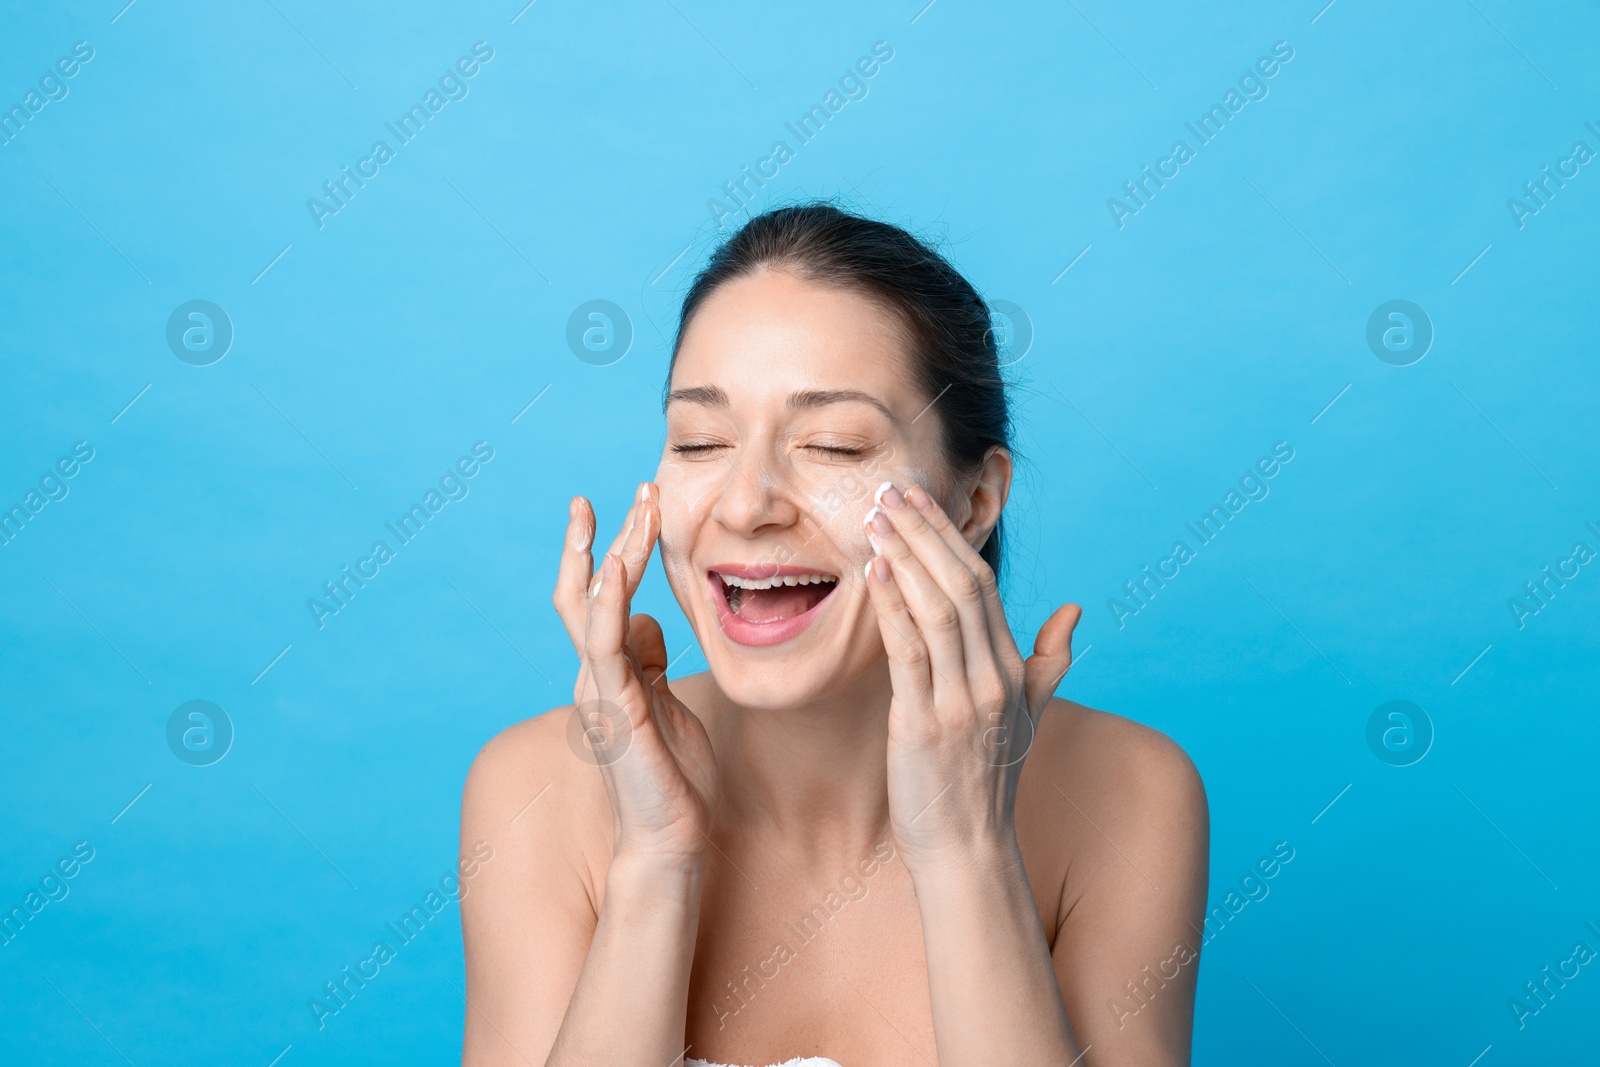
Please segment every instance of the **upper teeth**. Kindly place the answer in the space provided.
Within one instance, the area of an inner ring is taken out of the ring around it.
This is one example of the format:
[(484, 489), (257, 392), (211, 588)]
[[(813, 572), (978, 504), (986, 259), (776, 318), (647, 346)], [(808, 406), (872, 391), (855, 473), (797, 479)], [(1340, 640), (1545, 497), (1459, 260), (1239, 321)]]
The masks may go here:
[(780, 585), (791, 586), (834, 582), (838, 579), (833, 575), (815, 574), (780, 576), (764, 579), (749, 579), (718, 573), (723, 583), (743, 589), (769, 589)]

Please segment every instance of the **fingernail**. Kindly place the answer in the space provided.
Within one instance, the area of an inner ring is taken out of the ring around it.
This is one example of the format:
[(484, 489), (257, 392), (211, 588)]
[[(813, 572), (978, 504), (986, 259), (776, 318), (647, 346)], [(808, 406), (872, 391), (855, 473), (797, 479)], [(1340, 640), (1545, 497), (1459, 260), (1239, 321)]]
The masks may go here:
[(894, 527), (887, 515), (875, 507), (869, 514), (869, 521), (872, 529), (881, 536), (888, 536), (893, 533)]
[(935, 502), (929, 493), (919, 485), (908, 488), (906, 495), (918, 510), (927, 511), (933, 507)]
[(648, 482), (642, 483), (640, 494), (640, 500), (644, 502), (650, 501), (653, 497), (654, 491), (654, 487)]
[(881, 554), (881, 547), (876, 530), (876, 523), (884, 518), (879, 507), (873, 507), (863, 518), (864, 530), (873, 553), (875, 557)]
[(886, 480), (880, 484), (874, 492), (872, 499), (875, 504), (881, 504), (885, 493), (894, 488), (892, 481)]
[(897, 510), (904, 506), (905, 499), (897, 488), (886, 482), (887, 487), (881, 491), (880, 496), (881, 502), (892, 510)]
[(649, 498), (647, 493), (648, 483), (641, 482), (636, 490), (636, 502), (641, 502)]
[(869, 565), (880, 582), (887, 583), (890, 581), (891, 573), (890, 566), (887, 560), (882, 557), (876, 557), (871, 561), (869, 561)]

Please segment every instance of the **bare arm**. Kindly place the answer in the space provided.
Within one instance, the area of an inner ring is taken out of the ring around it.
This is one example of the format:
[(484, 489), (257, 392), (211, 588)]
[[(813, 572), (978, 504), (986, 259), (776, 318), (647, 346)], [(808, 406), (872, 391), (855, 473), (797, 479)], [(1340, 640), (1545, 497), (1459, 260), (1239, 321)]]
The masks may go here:
[[(1121, 736), (1078, 737), (1042, 771), (1061, 775), (1065, 789), (1117, 803), (1115, 812), (1096, 811), (1108, 846), (1072, 851), (1075, 893), (1052, 954), (1023, 865), (1014, 818), (1020, 768), (1042, 715), (1071, 661), (1071, 633), (1081, 613), (1074, 604), (1059, 608), (1039, 631), (1033, 654), (1024, 661), (1009, 632), (993, 572), (971, 545), (987, 528), (970, 520), (959, 529), (926, 490), (912, 485), (903, 495), (886, 483), (867, 522), (875, 554), (864, 575), (880, 622), (893, 688), (889, 720), (889, 809), (897, 846), (913, 878), (922, 919), (940, 1067), (988, 1065), (1186, 1064), (1195, 967), (1173, 971), (1165, 997), (1149, 1011), (1148, 1025), (1126, 1040), (1097, 1015), (1123, 978), (1137, 980), (1145, 963), (1157, 964), (1181, 941), (1203, 905), (1206, 848), (1203, 792), (1186, 756), (1162, 736), (1129, 723)], [(1131, 872), (1106, 857), (1115, 853)]]
[(997, 844), (973, 853), (971, 865), (913, 875), (922, 920), (940, 1065), (1000, 1063), (1022, 1067), (1061, 1067), (1078, 1062), (1082, 1048), (1064, 1006), (1046, 937), (1015, 840), (1007, 846)]
[(918, 485), (903, 494), (885, 484), (867, 521), (875, 555), (864, 575), (880, 621), (893, 689), (889, 718), (888, 775), (891, 826), (917, 895), (928, 965), (932, 1014), (940, 1067), (986, 1067), (997, 1062), (1025, 1067), (1063, 1067), (1080, 1062), (1082, 1051), (1060, 994), (1046, 935), (1022, 860), (1014, 818), (1021, 766), (1048, 698), (1071, 664), (1071, 634), (1081, 613), (1075, 605), (1062, 606), (1041, 629), (1032, 656), (1024, 660), (1006, 624), (993, 571), (930, 495)]
[[(468, 1003), (463, 1062), (471, 1067), (524, 1064), (530, 1067), (669, 1067), (683, 1056), (687, 1000), (715, 781), (713, 755), (703, 726), (672, 694), (665, 677), (667, 657), (659, 626), (645, 615), (628, 617), (629, 601), (652, 549), (659, 519), (648, 484), (641, 488), (625, 530), (597, 576), (592, 574), (593, 515), (586, 500), (575, 498), (554, 601), (582, 658), (574, 705), (518, 727), (485, 748), (470, 774), (463, 804), (463, 841), (505, 839), (504, 863), (486, 865), (482, 881), (462, 903), (468, 972)], [(593, 891), (582, 847), (609, 824), (612, 841), (603, 891)]]
[(566, 1064), (651, 1064), (666, 1067), (682, 1052), (688, 981), (699, 908), (700, 873), (639, 864), (624, 856), (610, 864), (597, 917), (575, 831), (608, 826), (605, 798), (582, 778), (596, 774), (568, 751), (564, 736), (572, 710), (565, 707), (510, 729), (483, 750), (469, 775), (463, 803), (462, 842), (489, 842), (494, 859), (480, 865), (461, 901), (467, 971), (464, 1064), (468, 1067), (555, 1067)]
[(1080, 1039), (1093, 1050), (1084, 1061), (1097, 1067), (1185, 1067), (1190, 1061), (1193, 1014), (1207, 892), (1209, 835), (1207, 801), (1199, 775), (1183, 751), (1163, 735), (1111, 716), (1101, 716), (1100, 732), (1121, 735), (1096, 739), (1095, 749), (1109, 754), (1090, 769), (1084, 760), (1071, 761), (1075, 774), (1057, 775), (1050, 788), (1062, 826), (1075, 825), (1080, 842), (1053, 954), (1063, 995)]
[(986, 846), (969, 865), (925, 873), (916, 879), (942, 1063), (947, 1049), (970, 1048), (975, 1063), (997, 1039), (1014, 1042), (1015, 1063), (1067, 1063), (1080, 1054), (1083, 1067), (1182, 1067), (1190, 1062), (1192, 1019), (1206, 890), (1208, 838), (1206, 800), (1198, 774), (1182, 750), (1157, 732), (1104, 715), (1091, 743), (1096, 756), (1038, 751), (1030, 755), (1029, 771), (1049, 782), (1040, 795), (1054, 799), (1048, 818), (1073, 840), (1071, 892), (1052, 954), (1017, 848)]

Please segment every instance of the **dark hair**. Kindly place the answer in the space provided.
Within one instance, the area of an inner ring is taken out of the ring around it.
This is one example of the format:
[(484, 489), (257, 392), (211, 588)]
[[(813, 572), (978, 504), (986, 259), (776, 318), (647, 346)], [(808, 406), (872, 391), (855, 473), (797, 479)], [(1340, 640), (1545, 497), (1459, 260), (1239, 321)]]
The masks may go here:
[[(717, 248), (694, 281), (683, 302), (668, 372), (668, 385), (687, 326), (704, 300), (723, 284), (768, 268), (786, 270), (812, 282), (861, 292), (897, 312), (911, 341), (914, 377), (938, 416), (946, 464), (961, 475), (978, 471), (995, 446), (1010, 448), (1009, 414), (989, 306), (969, 282), (936, 251), (898, 226), (856, 215), (827, 202), (814, 201), (757, 214)], [(999, 520), (979, 553), (998, 577), (1003, 546)]]

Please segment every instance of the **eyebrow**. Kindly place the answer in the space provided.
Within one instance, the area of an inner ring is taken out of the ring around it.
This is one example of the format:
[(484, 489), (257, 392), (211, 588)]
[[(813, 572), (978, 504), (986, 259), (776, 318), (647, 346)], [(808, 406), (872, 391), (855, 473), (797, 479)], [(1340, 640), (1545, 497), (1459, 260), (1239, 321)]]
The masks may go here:
[(721, 388), (714, 386), (696, 386), (671, 391), (666, 394), (663, 404), (663, 410), (675, 401), (711, 407), (730, 407), (729, 397)]
[[(792, 410), (803, 410), (824, 407), (839, 403), (856, 402), (870, 404), (893, 421), (896, 416), (883, 402), (867, 393), (857, 390), (845, 389), (841, 390), (803, 390), (791, 393), (786, 406)], [(729, 408), (731, 403), (727, 393), (718, 386), (695, 386), (670, 391), (664, 399), (664, 409), (675, 401), (711, 407)]]
[(884, 403), (869, 394), (856, 390), (808, 390), (792, 393), (788, 400), (788, 407), (795, 410), (822, 407), (837, 403), (850, 402), (861, 402), (875, 407), (891, 420), (895, 418), (894, 414)]

